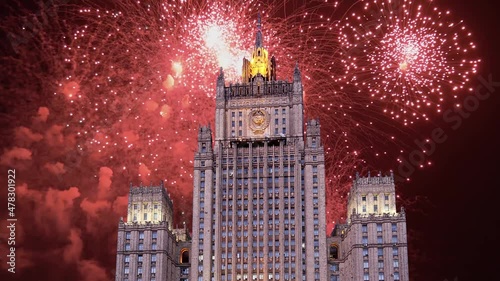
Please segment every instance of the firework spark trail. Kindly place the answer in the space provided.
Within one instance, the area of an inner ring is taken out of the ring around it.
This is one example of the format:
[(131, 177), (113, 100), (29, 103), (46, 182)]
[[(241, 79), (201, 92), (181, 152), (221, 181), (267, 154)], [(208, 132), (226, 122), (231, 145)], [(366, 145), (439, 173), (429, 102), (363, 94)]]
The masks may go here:
[[(390, 107), (395, 101), (387, 99), (382, 104), (374, 104), (365, 93), (353, 91), (350, 84), (344, 85), (339, 70), (343, 58), (338, 56), (338, 32), (335, 12), (339, 3), (311, 2), (290, 7), (284, 2), (267, 4), (259, 1), (149, 1), (145, 3), (125, 0), (118, 2), (111, 7), (91, 2), (80, 5), (53, 5), (44, 12), (31, 17), (36, 24), (31, 31), (30, 44), (17, 44), (14, 56), (2, 56), (10, 76), (17, 78), (7, 90), (32, 102), (19, 106), (17, 114), (36, 112), (42, 105), (50, 110), (50, 124), (62, 126), (64, 135), (71, 140), (66, 146), (46, 158), (35, 160), (41, 162), (58, 160), (69, 166), (75, 156), (84, 159), (77, 161), (88, 174), (96, 173), (96, 167), (107, 166), (117, 173), (114, 184), (126, 186), (128, 181), (148, 181), (166, 178), (175, 200), (190, 200), (191, 185), (192, 157), (196, 143), (197, 124), (213, 120), (214, 83), (219, 66), (223, 66), (228, 77), (234, 82), (238, 81), (242, 56), (248, 55), (254, 41), (256, 13), (261, 12), (264, 20), (264, 44), (278, 60), (278, 79), (289, 79), (298, 60), (304, 80), (306, 115), (321, 119), (328, 170), (328, 221), (338, 220), (343, 214), (346, 193), (355, 170), (369, 169), (372, 162), (364, 159), (374, 158), (378, 167), (383, 161), (393, 163), (396, 159), (385, 158), (392, 144), (399, 149), (402, 145), (393, 133), (401, 128), (380, 112), (380, 107)], [(182, 219), (190, 222), (190, 204), (179, 204), (175, 212), (186, 214)], [(9, 20), (6, 29), (22, 34), (30, 31), (19, 30), (19, 19)], [(29, 117), (15, 125), (29, 126)], [(23, 73), (29, 73), (29, 80), (23, 79)], [(68, 153), (72, 156), (65, 159), (63, 155)], [(32, 130), (42, 130), (34, 125)], [(70, 152), (76, 148), (78, 153)]]
[(471, 33), (467, 31), (462, 22), (452, 18), (449, 11), (443, 12), (426, 0), (421, 1), (405, 0), (399, 1), (378, 0), (374, 1), (361, 1), (349, 11), (348, 15), (339, 22), (340, 41), (342, 48), (342, 62), (345, 68), (344, 81), (359, 87), (359, 92), (365, 92), (385, 105), (384, 112), (408, 125), (419, 119), (429, 120), (431, 112), (440, 113), (445, 102), (458, 98), (460, 93), (465, 93), (472, 90), (467, 88), (471, 76), (476, 73), (480, 60), (473, 54), (476, 47), (471, 40)]

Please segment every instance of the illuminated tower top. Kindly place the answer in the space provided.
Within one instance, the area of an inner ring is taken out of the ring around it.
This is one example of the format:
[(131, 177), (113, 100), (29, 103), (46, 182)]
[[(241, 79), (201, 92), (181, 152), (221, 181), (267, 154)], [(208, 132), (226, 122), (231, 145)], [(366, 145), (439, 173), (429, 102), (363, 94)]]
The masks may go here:
[(255, 45), (253, 50), (251, 59), (249, 60), (245, 58), (243, 59), (242, 76), (242, 82), (247, 83), (252, 82), (257, 75), (261, 76), (267, 81), (276, 80), (276, 62), (274, 56), (269, 59), (268, 55), (268, 51), (263, 45), (263, 41), (261, 19), (260, 14), (258, 15), (256, 36)]
[(163, 222), (167, 223), (170, 230), (172, 228), (173, 214), (173, 203), (166, 191), (162, 180), (159, 186), (142, 186), (134, 187), (131, 184), (129, 194), (128, 215), (127, 220), (129, 224), (145, 224), (149, 223), (156, 224)]
[(396, 198), (394, 181), (394, 177), (392, 173), (388, 176), (384, 176), (380, 173), (376, 176), (371, 176), (369, 172), (367, 177), (360, 177), (358, 173), (353, 181), (352, 188), (348, 198), (348, 219), (354, 214), (365, 215), (382, 215), (387, 214), (392, 215), (396, 214)]

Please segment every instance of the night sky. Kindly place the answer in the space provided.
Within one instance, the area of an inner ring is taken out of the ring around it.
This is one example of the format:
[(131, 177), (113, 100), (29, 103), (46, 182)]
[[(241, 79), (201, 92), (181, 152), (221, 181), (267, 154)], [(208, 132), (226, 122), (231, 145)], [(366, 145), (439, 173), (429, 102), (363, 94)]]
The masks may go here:
[[(438, 145), (432, 158), (436, 164), (431, 169), (416, 172), (412, 182), (400, 189), (402, 193), (426, 197), (421, 202), (421, 208), (415, 208), (407, 216), (410, 239), (410, 253), (413, 258), (410, 262), (411, 280), (454, 280), (494, 280), (497, 275), (497, 256), (500, 249), (498, 229), (500, 219), (497, 215), (499, 188), (498, 177), (500, 150), (500, 87), (497, 83), (495, 90), (487, 100), (481, 102), (477, 110), (471, 113), (458, 129), (454, 130), (444, 122), (436, 125), (442, 127), (449, 137), (447, 141)], [(500, 44), (499, 22), (496, 18), (496, 12), (489, 1), (438, 1), (451, 9), (466, 21), (475, 34), (483, 60), (480, 70), (480, 75), (486, 78), (492, 74), (492, 81), (500, 81), (500, 72), (498, 67), (500, 60), (498, 51)], [(473, 84), (481, 85), (477, 79)]]
[[(397, 190), (407, 205), (407, 226), (409, 234), (410, 276), (411, 281), (494, 280), (498, 273), (499, 233), (500, 219), (497, 208), (500, 184), (498, 178), (500, 167), (500, 53), (500, 23), (497, 10), (491, 1), (465, 1), (437, 0), (437, 5), (451, 9), (455, 17), (462, 18), (473, 33), (482, 60), (478, 75), (472, 79), (471, 87), (483, 85), (481, 81), (493, 81), (492, 92), (486, 100), (480, 101), (477, 109), (458, 121), (450, 122), (442, 118), (435, 118), (432, 123), (414, 127), (417, 131), (421, 128), (423, 133), (414, 139), (420, 140), (434, 128), (442, 128), (447, 136), (446, 141), (436, 145), (435, 151), (429, 158), (433, 163), (431, 167), (416, 170), (411, 176), (411, 182), (399, 184)], [(117, 191), (115, 185), (127, 177), (126, 172), (114, 172), (104, 167), (93, 167), (97, 171), (77, 173), (68, 172), (56, 165), (39, 169), (22, 162), (15, 162), (31, 179), (41, 177), (39, 184), (45, 188), (42, 192), (30, 186), (18, 189), (22, 225), (20, 225), (18, 238), (24, 242), (18, 257), (18, 265), (24, 269), (15, 275), (5, 273), (5, 187), (0, 192), (0, 218), (2, 222), (0, 232), (0, 280), (57, 280), (100, 281), (115, 279), (111, 275), (115, 267), (116, 230), (119, 217), (125, 215), (127, 187)], [(5, 153), (9, 147), (20, 144), (19, 139), (11, 137), (19, 131), (14, 127), (28, 120), (33, 123), (32, 129), (45, 129), (42, 123), (48, 119), (42, 111), (35, 119), (37, 106), (33, 106), (28, 98), (23, 100), (26, 110), (26, 116), (10, 117), (8, 113), (15, 112), (16, 103), (2, 93), (0, 120), (2, 137), (0, 153)], [(61, 154), (66, 152), (61, 148), (74, 140), (65, 136), (55, 127), (51, 127), (44, 136), (50, 143), (51, 151), (61, 149)], [(86, 191), (60, 184), (62, 175), (75, 178), (75, 187), (85, 182), (79, 178), (99, 175), (93, 179), (94, 186)], [(177, 154), (173, 156), (192, 157), (193, 152), (188, 150), (184, 144), (176, 143)], [(37, 134), (25, 134), (21, 143), (32, 145)], [(10, 161), (0, 163), (4, 175)], [(11, 85), (9, 76), (3, 76), (1, 82)], [(77, 200), (84, 211), (75, 212)], [(76, 164), (88, 169), (87, 160)], [(189, 185), (190, 179), (178, 179), (182, 184)], [(33, 98), (33, 104), (38, 103), (46, 97)], [(39, 157), (45, 157), (44, 150), (38, 147)], [(178, 196), (185, 196), (179, 190), (171, 189)], [(487, 94), (488, 88), (483, 86), (481, 92)], [(55, 186), (54, 190), (46, 190), (46, 186)], [(22, 256), (38, 253), (32, 256)]]

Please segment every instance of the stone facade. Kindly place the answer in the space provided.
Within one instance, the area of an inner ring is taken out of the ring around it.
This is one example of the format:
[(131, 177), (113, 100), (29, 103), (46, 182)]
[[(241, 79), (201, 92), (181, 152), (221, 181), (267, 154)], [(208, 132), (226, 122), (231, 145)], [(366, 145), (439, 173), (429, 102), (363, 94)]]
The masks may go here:
[(400, 212), (396, 211), (394, 178), (392, 174), (388, 176), (362, 177), (356, 176), (348, 200), (348, 220), (346, 224), (336, 226), (329, 240), (329, 273), (331, 281), (346, 280), (363, 280), (408, 281), (408, 251), (406, 225), (406, 221), (404, 209)]
[(189, 235), (186, 229), (172, 229), (172, 223), (173, 205), (162, 182), (159, 186), (148, 186), (130, 187), (127, 222), (120, 220), (118, 229), (116, 281), (135, 281), (176, 280), (187, 281), (189, 277), (189, 252), (190, 248)]
[(315, 120), (308, 121), (305, 136), (304, 129), (303, 96), (301, 75), (297, 65), (293, 75), (293, 81), (277, 81), (273, 72), (275, 61), (267, 61), (267, 52), (258, 38), (251, 59), (244, 66), (242, 84), (226, 85), (223, 71), (218, 75), (216, 92), (215, 133), (208, 127), (200, 127), (198, 137), (198, 149), (195, 155), (194, 168), (194, 178), (191, 271), (191, 281), (282, 280), (305, 280), (312, 281), (327, 280), (326, 260), (326, 240), (325, 217), (325, 178), (324, 153), (320, 135), (320, 123)]

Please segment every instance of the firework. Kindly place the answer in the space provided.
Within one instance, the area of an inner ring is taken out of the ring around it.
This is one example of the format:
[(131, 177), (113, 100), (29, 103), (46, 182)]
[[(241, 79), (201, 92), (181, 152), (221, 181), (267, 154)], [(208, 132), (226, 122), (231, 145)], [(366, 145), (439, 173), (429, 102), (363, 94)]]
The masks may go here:
[[(125, 0), (118, 2), (111, 8), (98, 3), (87, 3), (83, 5), (55, 5), (40, 8), (39, 14), (29, 14), (31, 24), (27, 25), (20, 17), (6, 21), (11, 25), (4, 27), (13, 34), (13, 55), (2, 57), (6, 70), (14, 79), (8, 91), (28, 102), (17, 106), (17, 116), (26, 116), (13, 125), (30, 127), (35, 133), (55, 129), (63, 139), (59, 146), (34, 146), (29, 148), (44, 150), (43, 156), (33, 160), (40, 168), (48, 162), (60, 162), (73, 171), (60, 180), (66, 184), (72, 184), (76, 176), (84, 186), (90, 184), (84, 179), (97, 177), (97, 167), (108, 167), (115, 172), (114, 185), (128, 186), (129, 181), (146, 183), (164, 179), (175, 200), (190, 201), (192, 187), (192, 161), (199, 124), (205, 124), (214, 119), (214, 90), (218, 68), (222, 66), (230, 83), (239, 82), (242, 58), (249, 55), (254, 41), (257, 12), (263, 16), (264, 44), (278, 60), (278, 79), (289, 80), (298, 61), (304, 80), (306, 116), (321, 120), (327, 167), (329, 221), (337, 220), (343, 216), (346, 195), (355, 170), (369, 169), (372, 163), (382, 169), (394, 167), (401, 145), (392, 132), (395, 127), (364, 94), (352, 93), (339, 77), (338, 32), (334, 14), (339, 3), (309, 2), (302, 4), (280, 2), (269, 5), (258, 1), (153, 1), (143, 2)], [(51, 112), (45, 123), (31, 124), (32, 118), (26, 112), (36, 113), (41, 106)], [(176, 206), (177, 218), (189, 222), (191, 211), (188, 203)], [(26, 80), (24, 73), (30, 73)]]
[(345, 69), (344, 80), (358, 87), (359, 91), (371, 95), (374, 99), (382, 102), (384, 110), (396, 119), (401, 119), (406, 126), (418, 119), (429, 120), (429, 111), (441, 112), (443, 103), (452, 97), (457, 99), (459, 94), (471, 90), (466, 88), (471, 76), (476, 72), (479, 61), (474, 54), (475, 46), (471, 38), (471, 33), (467, 31), (462, 21), (454, 20), (449, 11), (444, 12), (435, 7), (428, 1), (401, 0), (401, 1), (378, 0), (374, 1), (361, 1), (357, 4), (361, 9), (353, 8), (339, 24), (340, 34), (339, 38), (342, 46), (342, 62)]

